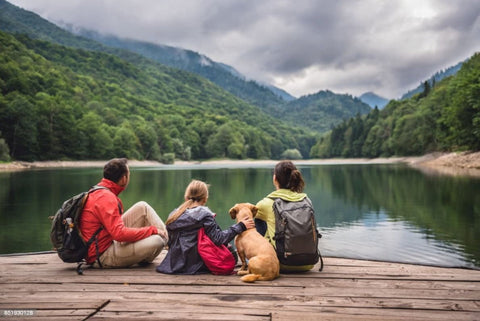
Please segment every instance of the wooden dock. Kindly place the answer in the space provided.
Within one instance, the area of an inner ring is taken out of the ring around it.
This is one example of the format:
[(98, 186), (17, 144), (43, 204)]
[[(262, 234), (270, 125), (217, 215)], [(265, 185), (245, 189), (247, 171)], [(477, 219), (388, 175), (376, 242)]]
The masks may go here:
[(83, 275), (77, 275), (74, 269), (77, 265), (62, 263), (55, 253), (0, 257), (0, 318), (30, 320), (109, 320), (113, 319), (194, 320), (480, 320), (480, 271), (334, 258), (325, 258), (324, 272), (313, 271), (301, 274), (282, 274), (277, 280), (250, 284), (242, 283), (237, 276), (196, 275), (192, 276), (166, 275), (155, 272), (155, 266), (163, 259), (164, 251), (155, 264), (127, 269), (104, 270), (100, 269), (86, 269)]

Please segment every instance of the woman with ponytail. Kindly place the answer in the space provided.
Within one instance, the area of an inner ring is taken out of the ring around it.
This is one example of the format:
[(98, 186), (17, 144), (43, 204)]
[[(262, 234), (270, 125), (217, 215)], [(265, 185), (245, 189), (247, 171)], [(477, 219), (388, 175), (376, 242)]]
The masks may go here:
[(198, 233), (201, 228), (204, 228), (205, 233), (216, 246), (227, 245), (237, 235), (249, 228), (254, 228), (255, 224), (252, 219), (247, 219), (241, 222), (235, 224), (223, 231), (215, 220), (215, 214), (205, 205), (208, 199), (208, 185), (200, 180), (192, 180), (186, 189), (184, 196), (184, 203), (171, 212), (166, 222), (166, 225), (169, 237), (168, 244), (168, 252), (165, 258), (157, 268), (157, 272), (171, 274), (185, 274), (208, 273), (210, 272), (201, 257), (198, 251)]
[[(257, 231), (261, 234), (276, 248), (275, 237), (275, 216), (273, 208), (274, 200), (278, 198), (291, 202), (298, 202), (309, 196), (303, 192), (305, 184), (301, 173), (291, 161), (284, 160), (276, 164), (273, 176), (273, 183), (275, 190), (257, 203), (256, 205), (258, 210), (255, 220)], [(282, 272), (308, 271), (313, 268), (313, 265), (289, 266), (280, 264), (280, 268)]]

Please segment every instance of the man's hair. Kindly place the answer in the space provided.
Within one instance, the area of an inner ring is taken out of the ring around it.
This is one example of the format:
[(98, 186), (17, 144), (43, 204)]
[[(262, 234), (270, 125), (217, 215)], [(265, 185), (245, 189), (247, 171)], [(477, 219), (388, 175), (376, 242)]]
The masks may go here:
[(114, 158), (107, 162), (107, 163), (104, 167), (103, 173), (103, 177), (116, 183), (125, 175), (126, 175), (128, 171), (127, 162), (128, 160), (125, 158)]

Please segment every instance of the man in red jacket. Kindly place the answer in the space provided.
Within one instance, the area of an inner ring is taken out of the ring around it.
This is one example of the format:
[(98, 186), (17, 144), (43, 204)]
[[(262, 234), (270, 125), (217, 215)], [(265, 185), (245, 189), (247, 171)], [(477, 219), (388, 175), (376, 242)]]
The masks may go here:
[(105, 187), (107, 189), (99, 189), (91, 192), (85, 205), (80, 220), (80, 231), (85, 241), (91, 238), (99, 228), (103, 228), (97, 236), (97, 245), (94, 241), (89, 248), (86, 260), (88, 264), (100, 265), (105, 268), (126, 267), (139, 263), (150, 263), (157, 257), (167, 242), (168, 235), (164, 223), (150, 205), (142, 201), (135, 204), (122, 215), (123, 205), (118, 196), (128, 185), (130, 178), (130, 171), (125, 158), (117, 158), (109, 161), (104, 167), (103, 178), (97, 185)]

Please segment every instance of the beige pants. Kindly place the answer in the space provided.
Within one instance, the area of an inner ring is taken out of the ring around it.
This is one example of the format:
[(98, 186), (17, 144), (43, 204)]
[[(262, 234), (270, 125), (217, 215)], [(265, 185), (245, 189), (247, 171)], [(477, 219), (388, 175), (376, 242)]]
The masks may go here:
[[(135, 242), (120, 242), (114, 241), (110, 247), (100, 256), (100, 262), (104, 268), (117, 268), (128, 267), (138, 263), (151, 263), (160, 253), (167, 242), (168, 241), (160, 236), (160, 235), (156, 234)], [(135, 204), (122, 215), (122, 219), (126, 227), (136, 227), (136, 228), (154, 225), (160, 231), (164, 231), (166, 236), (167, 234), (165, 225), (152, 207), (147, 203), (142, 201)], [(98, 261), (93, 265), (98, 268)]]

